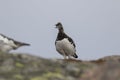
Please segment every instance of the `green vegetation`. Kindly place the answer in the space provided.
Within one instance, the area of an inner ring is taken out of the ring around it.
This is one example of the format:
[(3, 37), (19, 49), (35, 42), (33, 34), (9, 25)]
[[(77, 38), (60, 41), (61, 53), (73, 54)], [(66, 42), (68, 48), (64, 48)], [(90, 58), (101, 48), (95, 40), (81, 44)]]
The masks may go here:
[(25, 65), (19, 62), (16, 62), (15, 66), (16, 64), (16, 67), (23, 68), (24, 66)]

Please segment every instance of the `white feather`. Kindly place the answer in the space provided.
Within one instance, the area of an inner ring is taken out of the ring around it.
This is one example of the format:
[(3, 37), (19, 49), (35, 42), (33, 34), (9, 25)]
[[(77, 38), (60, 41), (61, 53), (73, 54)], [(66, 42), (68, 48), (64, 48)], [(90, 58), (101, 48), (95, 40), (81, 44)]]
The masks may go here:
[(72, 45), (67, 38), (65, 38), (62, 40), (56, 41), (56, 50), (58, 51), (63, 55), (65, 55), (65, 53), (69, 56), (70, 55), (71, 56), (75, 54), (76, 52), (76, 50), (74, 46), (73, 47), (73, 43)]
[(0, 35), (0, 40), (4, 40), (4, 37)]
[(1, 39), (0, 41), (0, 51), (4, 52), (8, 52), (13, 49), (12, 46), (11, 46), (6, 43), (4, 43)]
[(4, 52), (8, 52), (14, 48), (12, 47), (17, 47), (17, 44), (16, 46), (13, 40), (10, 40), (6, 37), (2, 37), (4, 36), (0, 35), (0, 51)]

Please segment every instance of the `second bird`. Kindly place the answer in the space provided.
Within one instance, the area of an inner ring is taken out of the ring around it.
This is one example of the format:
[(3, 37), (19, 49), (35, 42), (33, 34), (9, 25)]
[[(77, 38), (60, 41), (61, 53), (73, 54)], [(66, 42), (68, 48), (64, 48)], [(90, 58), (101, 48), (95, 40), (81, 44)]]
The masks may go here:
[(56, 28), (58, 29), (58, 33), (57, 38), (55, 42), (56, 49), (60, 54), (64, 56), (64, 59), (67, 59), (67, 56), (70, 60), (71, 57), (78, 58), (78, 57), (76, 53), (76, 46), (74, 42), (71, 37), (68, 36), (64, 31), (62, 24), (59, 22), (56, 24)]
[(0, 52), (7, 52), (7, 53), (12, 50), (15, 50), (22, 46), (29, 46), (30, 44), (17, 41), (2, 34), (0, 34)]

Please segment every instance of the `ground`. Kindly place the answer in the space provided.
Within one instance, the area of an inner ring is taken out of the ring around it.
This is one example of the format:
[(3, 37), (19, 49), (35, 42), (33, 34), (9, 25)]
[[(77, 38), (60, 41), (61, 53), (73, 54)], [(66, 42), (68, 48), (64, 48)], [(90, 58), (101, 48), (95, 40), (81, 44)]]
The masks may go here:
[(26, 54), (14, 53), (0, 53), (0, 80), (120, 80), (120, 56), (109, 56), (92, 61), (72, 60), (54, 59), (47, 59), (30, 55)]

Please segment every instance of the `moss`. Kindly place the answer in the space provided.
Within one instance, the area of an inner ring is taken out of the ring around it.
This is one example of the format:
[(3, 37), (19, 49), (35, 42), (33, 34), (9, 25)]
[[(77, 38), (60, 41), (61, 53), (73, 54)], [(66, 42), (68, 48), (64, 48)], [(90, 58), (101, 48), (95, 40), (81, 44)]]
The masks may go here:
[(61, 73), (62, 70), (60, 68), (56, 68), (55, 70), (57, 73)]
[(12, 77), (16, 79), (14, 80), (23, 80), (24, 78), (22, 75), (18, 74), (17, 74)]
[(48, 80), (43, 78), (43, 77), (35, 77), (30, 80)]
[(24, 66), (24, 64), (17, 62), (16, 61), (16, 65), (15, 63), (16, 67), (18, 67), (23, 68)]
[(49, 72), (45, 74), (43, 74), (43, 75), (39, 77), (35, 77), (30, 80), (53, 80), (54, 78), (57, 79), (61, 80), (65, 80), (65, 77), (62, 75), (58, 73), (55, 73)]
[(42, 75), (45, 77), (50, 78), (52, 75), (52, 77), (63, 78), (63, 76), (61, 74), (57, 73), (47, 72), (49, 73)]

